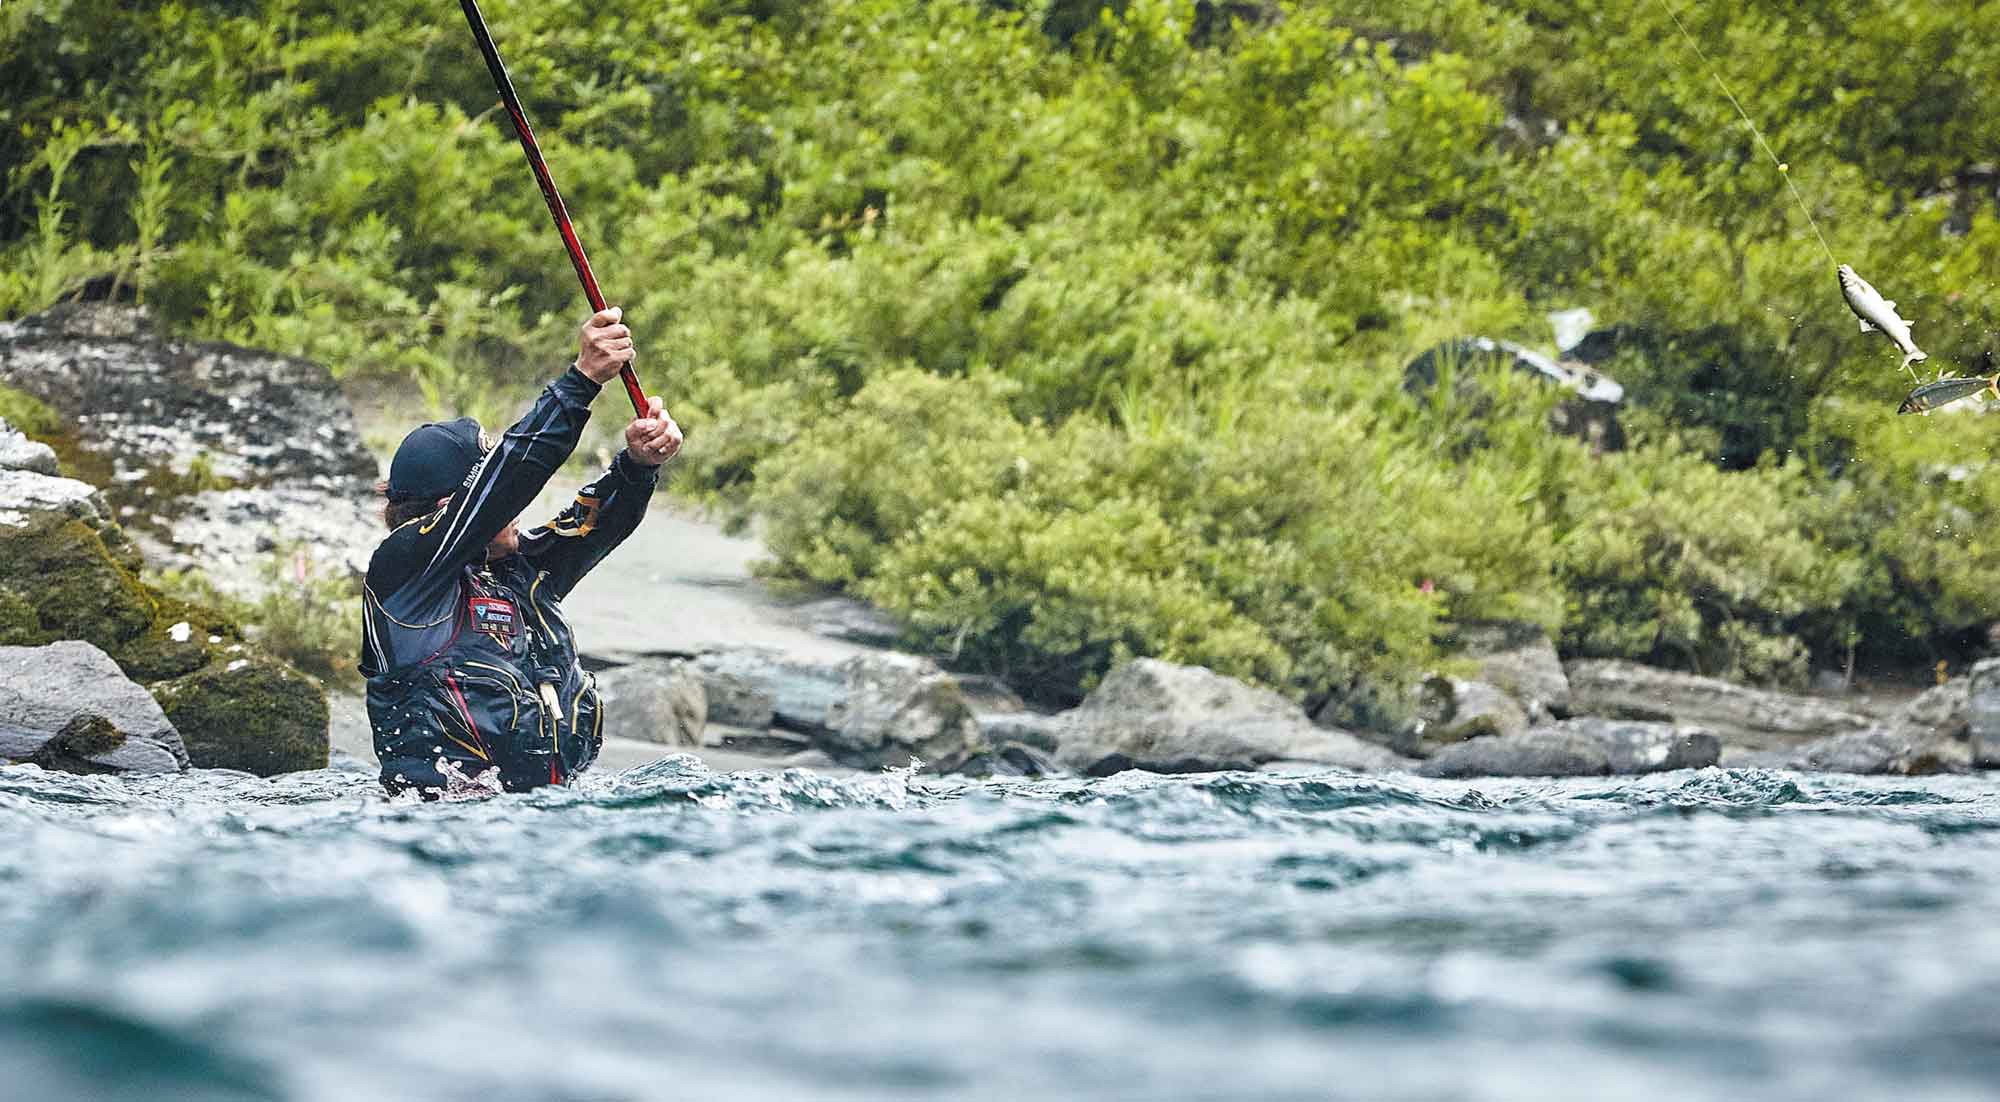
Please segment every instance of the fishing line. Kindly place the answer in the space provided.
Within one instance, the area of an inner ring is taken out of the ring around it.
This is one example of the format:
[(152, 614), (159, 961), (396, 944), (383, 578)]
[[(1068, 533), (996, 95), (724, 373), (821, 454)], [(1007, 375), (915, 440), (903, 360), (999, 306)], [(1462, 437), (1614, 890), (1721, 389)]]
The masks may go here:
[(1826, 255), (1829, 263), (1837, 267), (1838, 263), (1803, 198), (1789, 174), (1787, 165), (1778, 157), (1701, 47), (1682, 22), (1674, 8), (1665, 0), (1656, 1), (1667, 12), (1682, 36), (1693, 49), (1760, 145), (1776, 166)]

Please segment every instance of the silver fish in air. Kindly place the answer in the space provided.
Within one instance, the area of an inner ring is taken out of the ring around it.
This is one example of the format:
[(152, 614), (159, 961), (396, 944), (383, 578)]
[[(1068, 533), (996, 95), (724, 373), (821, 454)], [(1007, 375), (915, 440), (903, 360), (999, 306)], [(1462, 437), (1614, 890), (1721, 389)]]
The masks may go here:
[(1909, 393), (1897, 410), (1898, 414), (1927, 413), (1942, 406), (1984, 391), (1991, 393), (1996, 399), (2000, 399), (2000, 374), (1989, 377), (1980, 376), (1944, 378), (1919, 386)]
[(1928, 360), (1928, 355), (1917, 347), (1912, 337), (1910, 323), (1898, 315), (1896, 303), (1883, 297), (1848, 265), (1840, 264), (1837, 270), (1842, 293), (1851, 309), (1860, 320), (1860, 330), (1865, 333), (1879, 329), (1903, 352), (1904, 358), (1901, 366), (1917, 378), (1909, 364)]

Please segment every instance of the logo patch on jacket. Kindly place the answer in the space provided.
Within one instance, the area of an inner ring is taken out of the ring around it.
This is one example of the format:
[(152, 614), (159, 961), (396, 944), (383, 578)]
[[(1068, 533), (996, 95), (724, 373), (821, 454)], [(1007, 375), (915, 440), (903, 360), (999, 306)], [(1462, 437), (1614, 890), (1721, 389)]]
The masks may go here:
[(518, 630), (518, 613), (514, 605), (505, 599), (488, 597), (471, 597), (468, 602), (473, 629), (487, 634), (497, 641), (510, 645)]

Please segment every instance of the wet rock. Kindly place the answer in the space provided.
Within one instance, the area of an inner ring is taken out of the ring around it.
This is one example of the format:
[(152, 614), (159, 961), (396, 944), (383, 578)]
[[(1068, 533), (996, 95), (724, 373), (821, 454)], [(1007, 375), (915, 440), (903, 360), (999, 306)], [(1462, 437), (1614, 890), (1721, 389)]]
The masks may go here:
[(59, 473), (57, 455), (48, 445), (29, 439), (4, 419), (0, 419), (0, 469), (23, 470), (54, 477)]
[(0, 329), (0, 382), (34, 396), (76, 424), (83, 444), (131, 470), (161, 468), (206, 453), (219, 477), (252, 484), (332, 478), (367, 482), (375, 477), (378, 465), (361, 443), (348, 406), (328, 371), (319, 364), (227, 344), (166, 338), (157, 332), (144, 308), (108, 303), (67, 304)]
[(1070, 721), (1060, 715), (1047, 715), (1024, 712), (974, 712), (974, 719), (983, 740), (989, 746), (997, 748), (1009, 745), (1025, 746), (1046, 754), (1057, 753)]
[(1514, 698), (1491, 684), (1446, 677), (1431, 677), (1420, 688), (1420, 722), (1406, 734), (1390, 742), (1393, 749), (1410, 756), (1427, 757), (1444, 746), (1474, 738), (1508, 736), (1525, 732), (1530, 726), (1528, 714)]
[(1976, 664), (1965, 680), (1967, 684), (1966, 715), (1972, 767), (1982, 769), (2000, 768), (2000, 659), (1987, 659)]
[(708, 699), (708, 721), (746, 727), (779, 725), (798, 730), (825, 729), (833, 706), (843, 691), (844, 680), (834, 662), (800, 658), (774, 647), (746, 646), (721, 649), (698, 654), (690, 662), (690, 669), (702, 679)]
[(169, 338), (157, 333), (143, 308), (101, 302), (68, 304), (17, 323), (0, 324), (0, 382), (38, 398), (74, 423), (78, 448), (104, 471), (90, 476), (105, 487), (112, 508), (133, 521), (133, 533), (158, 567), (201, 567), (223, 591), (253, 597), (267, 586), (256, 558), (274, 536), (303, 543), (315, 562), (347, 562), (370, 549), (378, 530), (365, 505), (379, 465), (360, 440), (350, 409), (324, 366), (231, 345)]
[(1556, 729), (1593, 738), (1605, 749), (1611, 774), (1630, 775), (1685, 769), (1697, 769), (1717, 765), (1721, 751), (1721, 741), (1714, 733), (1698, 728), (1671, 724), (1586, 717), (1565, 721), (1552, 726)]
[(61, 730), (52, 732), (0, 724), (0, 762), (30, 763), (46, 769), (76, 773), (128, 773), (143, 774), (180, 772), (181, 766), (167, 749), (155, 742), (128, 738), (103, 716), (85, 713), (72, 718)]
[(1582, 660), (1566, 664), (1574, 710), (1582, 715), (1681, 723), (1711, 730), (1728, 746), (1754, 750), (1795, 749), (1821, 738), (1868, 729), (1875, 724), (1868, 716), (1817, 698), (1747, 687), (1713, 678), (1655, 668), (1618, 660)]
[[(106, 652), (84, 641), (63, 641), (41, 646), (0, 646), (0, 724), (18, 731), (45, 732), (52, 739), (69, 731), (71, 756), (109, 768), (157, 771), (163, 753), (173, 769), (185, 768), (190, 761), (180, 733), (151, 694), (126, 677)], [(119, 738), (111, 742), (97, 722), (71, 728), (81, 716), (103, 721)], [(62, 745), (50, 752), (63, 755)], [(20, 757), (34, 759), (34, 752)]]
[[(604, 709), (604, 732), (607, 738), (627, 738), (679, 747), (701, 747), (710, 707), (704, 681), (681, 661), (655, 658), (604, 669), (594, 675)], [(767, 726), (768, 717), (754, 726)]]
[(1037, 749), (1019, 744), (1011, 744), (987, 750), (972, 756), (958, 771), (963, 775), (982, 778), (1003, 777), (1039, 777), (1056, 775), (1064, 772), (1051, 755)]
[(145, 589), (133, 573), (139, 561), (108, 512), (100, 495), (88, 483), (18, 470), (0, 470), (0, 639), (17, 644), (50, 642), (64, 638), (88, 639), (112, 650), (143, 633), (152, 619), (152, 608)]
[(1499, 687), (1522, 705), (1531, 722), (1567, 717), (1572, 711), (1570, 683), (1547, 631), (1538, 624), (1508, 621), (1462, 623), (1454, 630), (1454, 641), (1461, 653), (1479, 662), (1473, 679)]
[(929, 660), (899, 653), (857, 655), (841, 663), (845, 692), (830, 714), (821, 746), (842, 762), (870, 767), (902, 766), (914, 757), (939, 771), (955, 770), (984, 747), (969, 708), (955, 680)]
[(1753, 751), (1725, 746), (1718, 762), (1719, 767), (1730, 769), (1759, 769), (1794, 770), (1799, 768), (1796, 751)]
[(1796, 753), (1789, 763), (1796, 768), (1815, 771), (1860, 774), (1920, 775), (1964, 771), (1970, 766), (1971, 756), (1969, 744), (1958, 740), (1928, 738), (1886, 728), (1876, 728), (1831, 737), (1814, 742)]
[(990, 675), (956, 674), (955, 678), (970, 707), (977, 713), (1021, 713), (1027, 711), (1027, 704), (1012, 688), (999, 678)]
[(203, 490), (175, 503), (163, 537), (139, 528), (135, 537), (150, 564), (171, 569), (197, 569), (223, 593), (250, 602), (269, 590), (268, 568), (273, 556), (294, 548), (307, 557), (310, 566), (323, 571), (327, 566), (358, 578), (365, 574), (369, 559), (384, 533), (374, 499), (355, 486), (282, 484), (253, 489)]
[(1133, 767), (1159, 772), (1252, 770), (1271, 760), (1294, 760), (1358, 770), (1390, 769), (1406, 764), (1404, 758), (1346, 732), (1315, 726), (1285, 697), (1205, 669), (1149, 659), (1139, 659), (1113, 670), (1079, 707), (1064, 714), (1066, 722), (1057, 756), (1058, 765), (1097, 776)]
[(1482, 777), (1552, 777), (1608, 775), (1612, 770), (1610, 756), (1603, 741), (1586, 732), (1555, 727), (1539, 727), (1519, 735), (1477, 739), (1444, 748), (1417, 769), (1421, 776), (1444, 779), (1460, 779)]
[(690, 669), (701, 678), (709, 699), (708, 720), (722, 723), (718, 710), (741, 713), (736, 722), (753, 719), (765, 700), (771, 702), (767, 725), (810, 735), (814, 744), (845, 765), (860, 768), (900, 767), (917, 758), (934, 771), (951, 771), (983, 747), (976, 724), (956, 681), (929, 660), (890, 652), (862, 654), (842, 660), (816, 660), (765, 647), (737, 647), (703, 653), (690, 661)]
[(282, 662), (238, 644), (219, 649), (205, 666), (195, 672), (148, 686), (184, 739), (191, 762), (201, 768), (241, 770), (261, 777), (326, 767), (329, 760), (329, 712), (326, 696), (318, 682)]
[(176, 748), (197, 766), (240, 768), (255, 772), (315, 768), (324, 763), (327, 743), (326, 704), (317, 682), (242, 644), (240, 630), (216, 612), (159, 594), (137, 578), (140, 556), (106, 513), (102, 496), (86, 483), (20, 471), (0, 471), (0, 642), (29, 646), (77, 639), (108, 655), (124, 678), (143, 684), (176, 719)]
[(707, 745), (713, 748), (741, 753), (788, 759), (804, 753), (825, 754), (823, 750), (816, 749), (809, 735), (776, 729), (743, 729), (714, 727)]
[(776, 699), (773, 693), (754, 684), (744, 676), (733, 673), (711, 673), (701, 674), (705, 703), (705, 717), (707, 722), (750, 728), (770, 727), (776, 718)]

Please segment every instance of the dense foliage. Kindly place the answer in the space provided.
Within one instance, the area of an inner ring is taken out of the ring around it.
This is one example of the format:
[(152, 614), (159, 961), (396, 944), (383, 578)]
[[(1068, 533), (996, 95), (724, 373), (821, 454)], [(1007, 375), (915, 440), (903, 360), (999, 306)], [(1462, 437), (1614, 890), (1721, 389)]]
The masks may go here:
[[(1569, 654), (1632, 656), (1712, 672), (1795, 683), (1812, 663), (1947, 657), (1996, 617), (2000, 485), (1981, 416), (1894, 417), (1906, 381), (1882, 338), (1858, 333), (1793, 185), (1834, 253), (1899, 301), (1936, 365), (1971, 370), (1994, 328), (2000, 224), (1991, 201), (2000, 106), (1975, 80), (2000, 49), (2000, 8), (1967, 2), (1677, 4), (1713, 75), (1656, 0), (1603, 8), (1548, 0), (1263, 4), (840, 0), (611, 0), (585, 8), (492, 1), (487, 12), (603, 282), (641, 332), (644, 372), (690, 429), (684, 487), (763, 516), (780, 575), (863, 594), (904, 617), (919, 640), (1060, 699), (1129, 653), (1196, 661), (1312, 696), (1422, 668), (1447, 620), (1524, 617), (1551, 627)], [(138, 297), (183, 330), (322, 359), (358, 387), (416, 385), (434, 407), (501, 415), (569, 346), (581, 299), (457, 11), (412, 0), (190, 0), (131, 10), (110, 0), (14, 0), (0, 10), (0, 315), (29, 313), (87, 284)], [(1503, 377), (1406, 397), (1401, 365), (1442, 338), (1476, 332), (1548, 346), (1548, 311), (1584, 306), (1618, 337), (1605, 369), (1628, 386), (1630, 450), (1602, 455), (1543, 428), (1552, 398)], [(1790, 168), (1783, 176), (1717, 86), (1724, 79)]]

